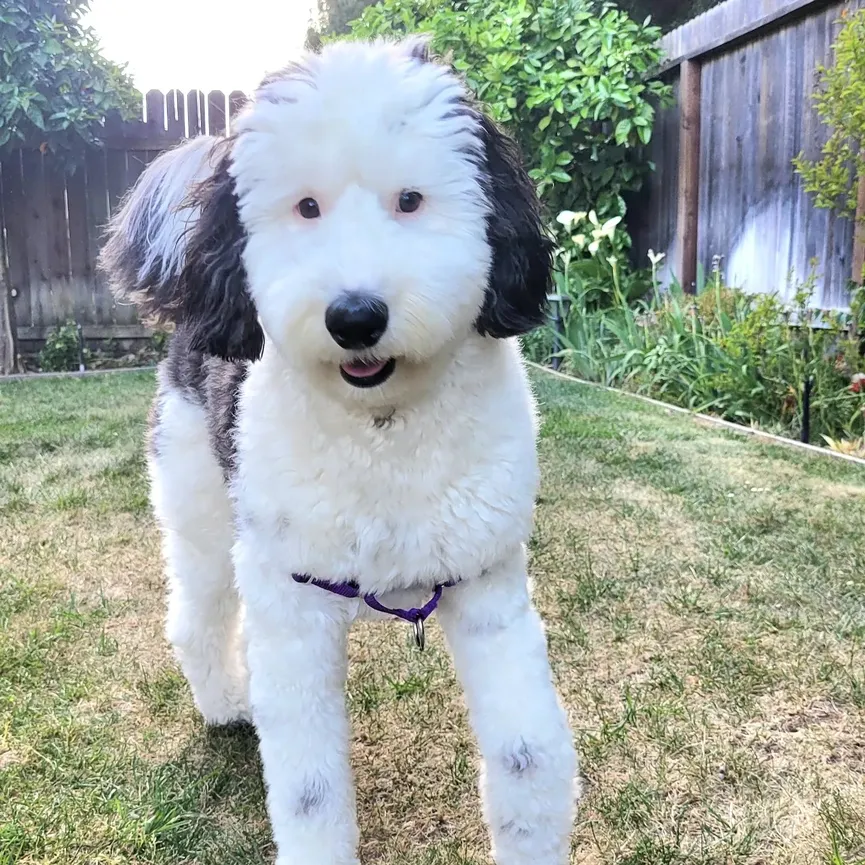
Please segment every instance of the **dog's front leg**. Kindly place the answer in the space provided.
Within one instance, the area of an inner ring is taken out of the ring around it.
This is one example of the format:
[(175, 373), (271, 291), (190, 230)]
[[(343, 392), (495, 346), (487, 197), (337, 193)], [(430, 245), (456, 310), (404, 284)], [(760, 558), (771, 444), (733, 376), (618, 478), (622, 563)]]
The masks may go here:
[(246, 638), (252, 714), (259, 738), (270, 820), (277, 849), (277, 865), (357, 865), (357, 833), (354, 789), (349, 760), (350, 734), (344, 692), (347, 664), (348, 601), (314, 587), (295, 583), (277, 564), (261, 561), (261, 545), (240, 541), (235, 554), (238, 584), (247, 609), (244, 628)]
[(520, 552), (482, 577), (446, 591), (439, 615), (454, 657), (457, 673), (465, 690), (471, 720), (482, 756), (481, 791), (485, 818), (491, 834), (496, 865), (563, 865), (567, 862), (578, 788), (576, 756), (567, 720), (552, 683), (543, 628), (528, 592), (524, 553)]

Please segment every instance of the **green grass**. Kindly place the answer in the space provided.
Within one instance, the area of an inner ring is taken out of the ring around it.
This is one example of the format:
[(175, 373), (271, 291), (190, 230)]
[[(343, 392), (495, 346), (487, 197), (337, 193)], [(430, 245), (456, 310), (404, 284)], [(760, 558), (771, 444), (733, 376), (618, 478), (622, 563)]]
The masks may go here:
[[(536, 597), (545, 618), (555, 674), (578, 740), (586, 789), (573, 839), (572, 862), (582, 865), (862, 865), (865, 851), (865, 469), (741, 437), (617, 395), (542, 376), (535, 379), (544, 414), (540, 451), (544, 476), (531, 552)], [(152, 374), (0, 385), (0, 863), (189, 863), (253, 865), (273, 860), (255, 739), (246, 732), (205, 731), (163, 638), (159, 539), (146, 504), (143, 441)], [(425, 654), (416, 653), (404, 628), (369, 624), (352, 632), (349, 694), (364, 862), (407, 865), (477, 865), (488, 861), (476, 795), (477, 757), (449, 660), (434, 622)]]

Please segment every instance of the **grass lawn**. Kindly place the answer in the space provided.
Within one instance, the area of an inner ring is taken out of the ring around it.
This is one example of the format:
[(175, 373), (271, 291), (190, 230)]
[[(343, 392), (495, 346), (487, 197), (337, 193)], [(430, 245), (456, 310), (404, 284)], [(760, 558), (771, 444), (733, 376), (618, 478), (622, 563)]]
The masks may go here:
[[(546, 619), (555, 672), (578, 740), (586, 786), (571, 862), (595, 865), (769, 865), (851, 865), (865, 861), (865, 469), (740, 437), (616, 395), (543, 376), (535, 380), (545, 416), (540, 448), (545, 479), (531, 552), (538, 601)], [(273, 860), (254, 735), (204, 729), (162, 636), (161, 569), (157, 534), (148, 510), (143, 459), (145, 416), (154, 385), (150, 373), (9, 384), (0, 386), (0, 863), (199, 863), (253, 865)], [(362, 625), (353, 632), (350, 698), (364, 863), (446, 865), (488, 862), (477, 802), (475, 750), (450, 663), (434, 623), (423, 655), (411, 648), (406, 627)]]

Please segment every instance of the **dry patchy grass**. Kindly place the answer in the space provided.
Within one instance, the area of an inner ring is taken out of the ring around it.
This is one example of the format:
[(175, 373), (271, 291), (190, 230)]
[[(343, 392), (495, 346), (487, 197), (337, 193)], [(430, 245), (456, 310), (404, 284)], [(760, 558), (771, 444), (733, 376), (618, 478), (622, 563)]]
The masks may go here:
[[(865, 553), (865, 471), (734, 436), (610, 394), (543, 377), (536, 379), (545, 417), (541, 446), (544, 480), (531, 556), (536, 598), (546, 618), (553, 666), (578, 740), (586, 786), (571, 861), (583, 865), (852, 865), (865, 861)], [(204, 730), (162, 636), (161, 571), (156, 530), (148, 513), (142, 455), (144, 420), (154, 381), (146, 375), (7, 384), (0, 388), (0, 863), (188, 863), (253, 865), (273, 861), (255, 741), (247, 732)], [(476, 793), (476, 753), (449, 659), (434, 624), (428, 652), (418, 654), (398, 625), (366, 625), (352, 633), (349, 693), (365, 862), (458, 865), (488, 862)]]

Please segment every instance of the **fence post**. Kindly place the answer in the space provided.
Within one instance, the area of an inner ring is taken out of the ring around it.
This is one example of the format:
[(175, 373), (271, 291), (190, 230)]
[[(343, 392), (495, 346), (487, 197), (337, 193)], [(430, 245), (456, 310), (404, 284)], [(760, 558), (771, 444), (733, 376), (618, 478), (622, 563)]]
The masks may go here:
[(681, 77), (680, 81), (681, 101), (677, 221), (677, 245), (679, 256), (676, 268), (683, 290), (689, 293), (695, 293), (697, 277), (700, 151), (701, 117), (701, 63), (696, 60), (686, 60), (681, 65)]
[(7, 269), (5, 263), (5, 252), (3, 248), (3, 238), (0, 234), (0, 375), (18, 372), (17, 353), (17, 331), (10, 287), (7, 276)]
[[(18, 363), (17, 326), (12, 290), (13, 288), (8, 265), (9, 253), (6, 244), (13, 242), (16, 237), (5, 223), (10, 217), (12, 208), (10, 207), (13, 197), (12, 185), (9, 181), (15, 174), (14, 166), (21, 164), (15, 159), (10, 161), (13, 167), (10, 171), (10, 162), (0, 162), (0, 173), (3, 183), (0, 187), (4, 201), (0, 211), (0, 375), (19, 372)], [(16, 189), (20, 188), (20, 175)]]
[(863, 285), (863, 270), (865, 270), (865, 169), (859, 177), (854, 230), (854, 243), (852, 259), (852, 269), (851, 280), (858, 285)]

